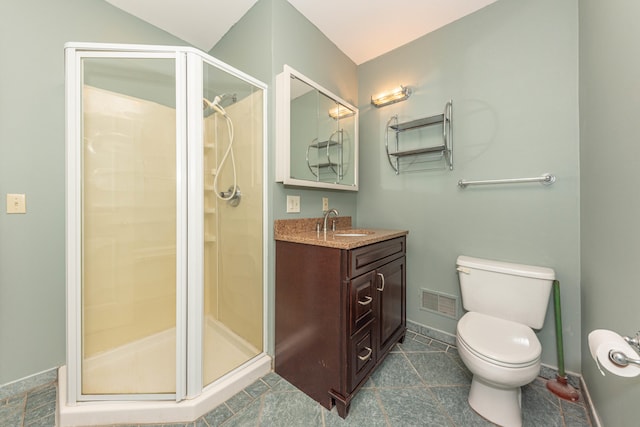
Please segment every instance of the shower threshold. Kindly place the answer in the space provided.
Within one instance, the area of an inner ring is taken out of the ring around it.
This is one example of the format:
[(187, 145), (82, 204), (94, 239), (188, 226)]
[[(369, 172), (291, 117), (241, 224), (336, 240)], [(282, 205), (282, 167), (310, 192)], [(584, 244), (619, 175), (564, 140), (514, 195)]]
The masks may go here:
[(266, 353), (262, 353), (223, 377), (206, 387), (200, 395), (192, 399), (187, 399), (180, 402), (168, 401), (119, 401), (79, 402), (74, 406), (67, 405), (66, 366), (60, 367), (58, 373), (59, 388), (57, 410), (57, 423), (59, 427), (84, 425), (83, 426), (131, 423), (135, 424), (154, 423), (163, 423), (167, 424), (193, 421), (212, 410), (237, 393), (271, 371), (271, 358)]

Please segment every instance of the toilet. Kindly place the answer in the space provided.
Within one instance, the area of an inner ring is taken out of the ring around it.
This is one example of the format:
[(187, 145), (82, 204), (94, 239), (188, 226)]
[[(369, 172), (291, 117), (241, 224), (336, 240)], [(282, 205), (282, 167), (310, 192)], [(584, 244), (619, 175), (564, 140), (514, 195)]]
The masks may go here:
[(471, 407), (479, 414), (493, 423), (507, 427), (522, 426), (521, 397), (521, 387), (531, 382), (539, 375), (542, 347), (533, 330), (542, 328), (546, 313), (551, 289), (555, 274), (554, 270), (549, 268), (510, 263), (463, 256), (458, 256), (457, 268), (461, 289), (462, 305), (467, 312), (457, 321), (456, 340), (460, 357), (473, 375), (468, 401)]

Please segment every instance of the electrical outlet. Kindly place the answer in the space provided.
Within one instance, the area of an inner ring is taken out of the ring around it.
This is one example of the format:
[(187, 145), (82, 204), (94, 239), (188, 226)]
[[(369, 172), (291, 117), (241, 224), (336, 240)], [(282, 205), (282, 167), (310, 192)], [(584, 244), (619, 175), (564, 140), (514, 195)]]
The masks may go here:
[(13, 214), (21, 214), (26, 213), (26, 194), (6, 194), (6, 213)]
[(328, 197), (323, 197), (322, 200), (322, 211), (325, 212), (329, 210), (329, 202)]
[(286, 212), (289, 213), (299, 213), (300, 211), (300, 196), (297, 196), (287, 195), (287, 201)]

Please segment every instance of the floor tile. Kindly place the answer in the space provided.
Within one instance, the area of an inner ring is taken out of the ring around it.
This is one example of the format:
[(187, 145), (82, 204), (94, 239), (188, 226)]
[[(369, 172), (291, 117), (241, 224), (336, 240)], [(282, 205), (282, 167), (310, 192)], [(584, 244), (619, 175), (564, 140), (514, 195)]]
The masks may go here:
[(282, 379), (281, 381), (275, 384), (272, 388), (273, 391), (284, 392), (286, 391), (291, 392), (297, 392), (299, 391), (296, 387), (286, 380)]
[(468, 403), (468, 398), (470, 386), (439, 386), (437, 387), (430, 387), (429, 390), (435, 395), (439, 402), (456, 426), (473, 427), (478, 427), (493, 426), (493, 424), (487, 421), (473, 410)]
[(397, 387), (422, 385), (422, 381), (411, 364), (403, 354), (399, 353), (390, 353), (383, 362), (372, 375), (371, 379), (375, 387)]
[(243, 390), (233, 396), (225, 402), (230, 409), (235, 413), (245, 408), (252, 400), (254, 399), (250, 396)]
[(257, 399), (251, 402), (251, 403), (225, 422), (221, 424), (221, 426), (228, 427), (244, 427), (257, 426), (259, 425), (260, 413), (262, 407), (262, 403), (261, 399)]
[(262, 379), (265, 383), (271, 387), (275, 386), (276, 384), (282, 380), (282, 377), (276, 373), (275, 372), (271, 372), (263, 377)]
[(24, 419), (24, 427), (51, 427), (55, 426), (55, 413), (51, 413), (46, 416), (29, 421), (31, 420)]
[(362, 389), (356, 396), (351, 403), (348, 416), (344, 419), (339, 416), (335, 407), (330, 411), (324, 411), (325, 427), (356, 427), (365, 426), (370, 427), (387, 426), (386, 418), (379, 404), (376, 391), (372, 389)]
[(456, 362), (444, 352), (437, 352), (433, 353), (406, 353), (407, 357), (422, 379), (429, 385), (457, 385), (470, 384), (470, 378)]
[(386, 413), (392, 426), (404, 426), (408, 427), (415, 426), (454, 426), (451, 422), (440, 409), (437, 403), (425, 387), (417, 387), (415, 388), (387, 389), (382, 389), (378, 391), (383, 409)]
[[(456, 348), (409, 331), (403, 344), (394, 346), (393, 350), (354, 397), (347, 419), (340, 418), (335, 407), (330, 411), (318, 404), (276, 373), (269, 373), (204, 416), (193, 422), (184, 424), (149, 424), (142, 427), (245, 427), (249, 426), (298, 427), (366, 427), (427, 426), (477, 427), (494, 426), (469, 408), (467, 399), (472, 376), (459, 357)], [(584, 400), (574, 403), (561, 400), (546, 389), (546, 380), (539, 378), (523, 388), (523, 422), (525, 427), (591, 427), (590, 417), (584, 405)], [(55, 422), (55, 404), (57, 391), (54, 382), (0, 398), (0, 427), (53, 427)]]
[(587, 413), (583, 405), (563, 400), (560, 401), (563, 415), (566, 418), (570, 418), (574, 419), (578, 421), (587, 422), (588, 418)]
[(397, 345), (405, 352), (423, 352), (438, 351), (442, 351), (446, 350), (447, 346), (446, 345), (433, 340), (427, 339), (418, 335), (413, 338), (406, 338), (404, 342)]
[(527, 386), (522, 388), (522, 403), (523, 427), (537, 427), (541, 426), (550, 427), (559, 427), (563, 425), (562, 415), (560, 410), (549, 396), (551, 393), (534, 386)]
[[(192, 422), (191, 423), (187, 423), (169, 424), (162, 424), (161, 427), (196, 427), (196, 424), (198, 423)], [(120, 427), (122, 426), (117, 426)]]
[(255, 398), (261, 395), (267, 391), (271, 389), (270, 388), (266, 383), (261, 380), (258, 380), (253, 383), (244, 389), (244, 390), (247, 394), (253, 398)]
[(24, 413), (24, 403), (14, 402), (14, 404), (8, 404), (0, 407), (0, 426), (21, 426), (23, 421)]
[(210, 427), (216, 427), (220, 425), (227, 420), (233, 416), (233, 412), (225, 405), (221, 405), (208, 413), (203, 417), (206, 421)]
[(288, 426), (292, 427), (296, 426), (305, 427), (322, 426), (322, 420), (321, 411), (323, 408), (310, 398), (303, 393), (279, 392), (275, 392), (271, 391), (262, 396), (262, 408), (259, 426)]

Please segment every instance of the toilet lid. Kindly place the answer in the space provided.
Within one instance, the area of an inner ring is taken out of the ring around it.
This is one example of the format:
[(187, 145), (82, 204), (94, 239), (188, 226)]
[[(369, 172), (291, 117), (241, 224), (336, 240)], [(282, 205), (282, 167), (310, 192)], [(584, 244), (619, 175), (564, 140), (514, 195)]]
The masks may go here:
[(459, 321), (457, 327), (458, 338), (462, 340), (470, 350), (482, 357), (492, 360), (499, 364), (520, 365), (529, 365), (541, 356), (541, 345), (532, 329), (525, 325), (475, 312), (468, 312)]

